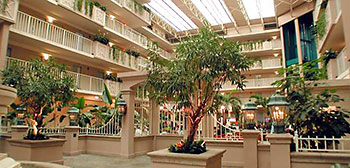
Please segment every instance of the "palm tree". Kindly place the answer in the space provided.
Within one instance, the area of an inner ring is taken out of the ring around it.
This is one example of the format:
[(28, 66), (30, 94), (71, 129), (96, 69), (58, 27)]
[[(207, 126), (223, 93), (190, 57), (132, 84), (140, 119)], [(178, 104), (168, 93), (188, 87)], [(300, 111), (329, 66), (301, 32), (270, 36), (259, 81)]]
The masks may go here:
[(254, 98), (255, 100), (254, 104), (255, 102), (259, 107), (259, 105), (263, 107), (265, 109), (266, 109), (268, 116), (269, 114), (269, 110), (267, 106), (268, 103), (270, 99), (269, 97), (262, 97), (261, 95), (258, 94), (250, 96), (250, 98)]

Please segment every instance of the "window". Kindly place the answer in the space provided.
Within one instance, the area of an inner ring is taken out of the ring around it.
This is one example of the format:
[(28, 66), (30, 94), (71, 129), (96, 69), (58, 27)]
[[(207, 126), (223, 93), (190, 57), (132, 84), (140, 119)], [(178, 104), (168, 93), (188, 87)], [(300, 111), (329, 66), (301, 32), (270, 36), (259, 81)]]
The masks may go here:
[(286, 66), (289, 66), (294, 64), (298, 64), (298, 55), (297, 51), (296, 34), (294, 21), (292, 21), (288, 23), (284, 25), (283, 24), (283, 28), (284, 46), (285, 50)]
[(316, 48), (315, 37), (312, 33), (313, 19), (312, 13), (311, 12), (307, 14), (306, 14), (299, 18), (300, 37), (301, 43), (302, 55), (303, 63), (316, 59), (317, 59), (317, 52)]

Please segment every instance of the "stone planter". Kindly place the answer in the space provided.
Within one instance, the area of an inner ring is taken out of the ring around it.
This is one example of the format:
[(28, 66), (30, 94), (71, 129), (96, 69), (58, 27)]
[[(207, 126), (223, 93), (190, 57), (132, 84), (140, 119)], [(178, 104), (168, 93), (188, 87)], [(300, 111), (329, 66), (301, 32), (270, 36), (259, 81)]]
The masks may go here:
[(152, 167), (155, 168), (221, 168), (222, 166), (222, 159), (223, 155), (226, 150), (224, 149), (208, 149), (207, 152), (200, 154), (191, 154), (173, 153), (169, 152), (167, 148), (162, 150), (155, 151), (153, 152), (149, 152), (147, 155), (151, 157), (152, 163)]
[(9, 156), (19, 161), (31, 161), (48, 162), (60, 164), (63, 164), (63, 144), (64, 144), (66, 140), (62, 139), (37, 140), (32, 140), (14, 139), (10, 139), (9, 141), (8, 139), (9, 145)]
[(7, 113), (7, 109), (10, 104), (14, 101), (17, 96), (17, 90), (13, 88), (4, 85), (0, 85), (0, 115), (5, 114)]

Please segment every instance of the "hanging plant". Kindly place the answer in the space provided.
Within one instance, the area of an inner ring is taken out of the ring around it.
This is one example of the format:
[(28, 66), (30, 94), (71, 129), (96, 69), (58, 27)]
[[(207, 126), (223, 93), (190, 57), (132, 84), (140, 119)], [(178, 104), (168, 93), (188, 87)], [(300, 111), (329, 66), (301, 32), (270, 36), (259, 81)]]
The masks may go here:
[(5, 12), (6, 9), (8, 4), (8, 0), (2, 0), (2, 5), (1, 12)]
[(84, 9), (85, 15), (88, 15), (89, 13), (89, 7), (90, 1), (89, 0), (85, 0), (84, 3)]
[(143, 9), (149, 13), (151, 13), (151, 9), (143, 5)]
[(322, 10), (320, 14), (320, 17), (316, 23), (317, 37), (319, 39), (323, 38), (326, 33), (326, 24), (327, 26), (326, 14), (325, 10)]
[(324, 0), (321, 4), (321, 9), (326, 9), (328, 5), (328, 0)]
[(82, 2), (83, 4), (82, 0), (77, 0), (77, 5), (76, 3), (78, 11), (82, 11)]
[(104, 6), (100, 6), (100, 9), (105, 12), (107, 11), (107, 8)]
[(109, 43), (109, 39), (103, 36), (95, 35), (93, 37), (94, 42), (95, 41), (97, 41), (103, 44), (107, 45)]
[(331, 59), (335, 59), (337, 57), (338, 53), (337, 51), (333, 51), (332, 49), (328, 49), (330, 50), (326, 50), (323, 54), (323, 58), (324, 64), (326, 67)]
[(118, 60), (119, 58), (119, 52), (122, 51), (122, 50), (115, 45), (114, 45), (110, 48), (112, 48), (112, 52), (113, 60)]

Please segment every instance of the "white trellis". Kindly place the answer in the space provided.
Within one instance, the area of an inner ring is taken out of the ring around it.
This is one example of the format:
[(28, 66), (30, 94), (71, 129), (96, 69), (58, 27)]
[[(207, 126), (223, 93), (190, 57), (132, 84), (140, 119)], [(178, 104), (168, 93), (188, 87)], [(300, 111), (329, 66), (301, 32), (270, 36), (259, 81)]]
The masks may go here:
[(79, 133), (81, 135), (96, 135), (115, 136), (120, 136), (121, 130), (121, 121), (120, 114), (119, 116), (116, 112), (108, 122), (101, 126), (95, 127), (84, 127), (80, 128)]

